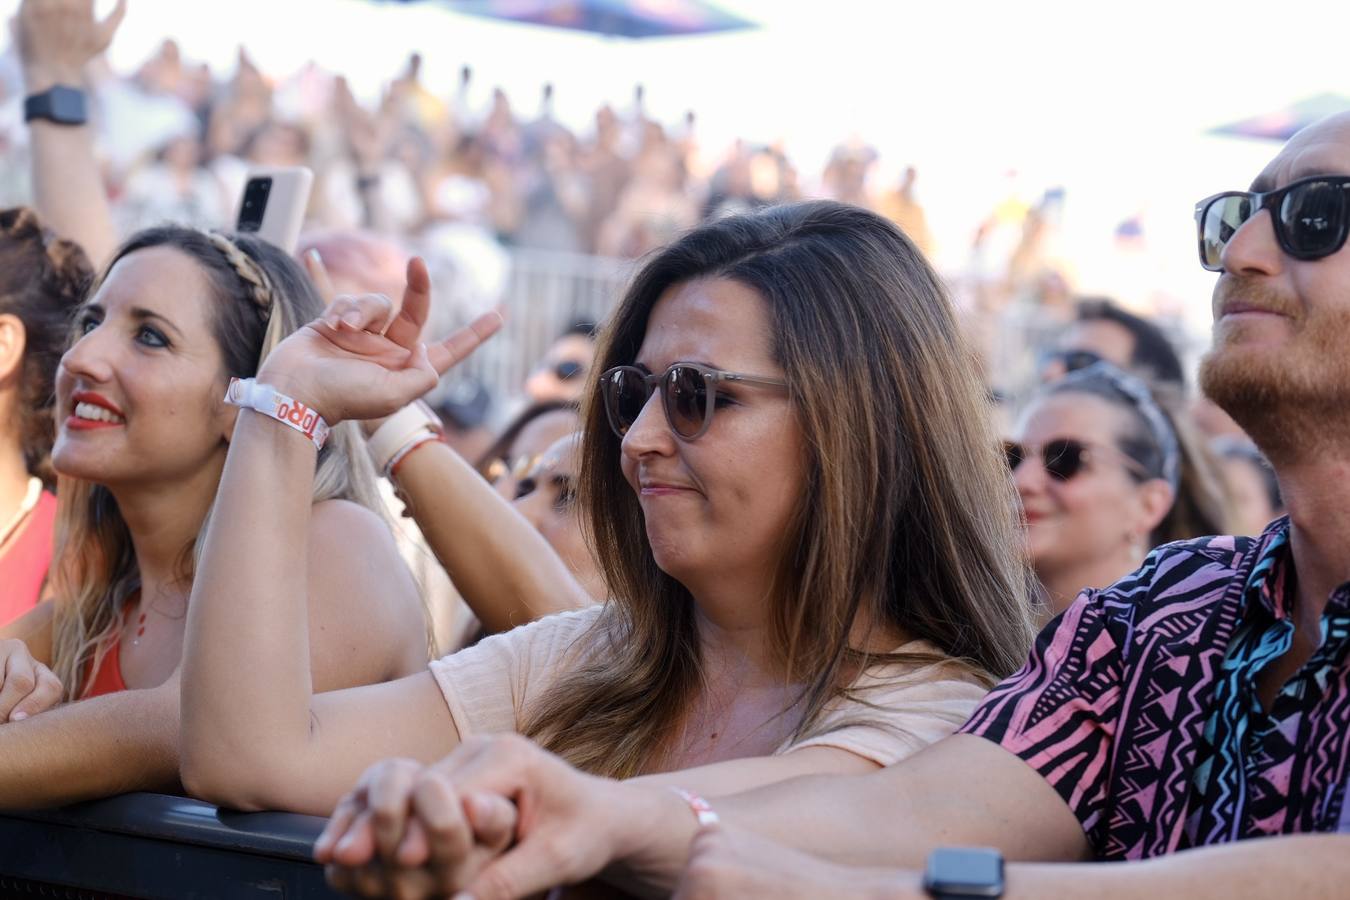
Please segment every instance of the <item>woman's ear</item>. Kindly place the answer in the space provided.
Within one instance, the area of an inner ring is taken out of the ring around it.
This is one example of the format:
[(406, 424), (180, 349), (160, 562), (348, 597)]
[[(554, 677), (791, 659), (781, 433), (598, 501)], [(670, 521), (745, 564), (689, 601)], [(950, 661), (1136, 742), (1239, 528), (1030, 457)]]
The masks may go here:
[(1155, 478), (1141, 484), (1138, 488), (1141, 512), (1146, 529), (1144, 534), (1150, 534), (1161, 524), (1171, 510), (1176, 500), (1176, 492), (1165, 479)]
[(26, 347), (26, 330), (22, 320), (11, 314), (2, 314), (0, 318), (0, 385), (17, 377), (21, 372), (23, 359)]

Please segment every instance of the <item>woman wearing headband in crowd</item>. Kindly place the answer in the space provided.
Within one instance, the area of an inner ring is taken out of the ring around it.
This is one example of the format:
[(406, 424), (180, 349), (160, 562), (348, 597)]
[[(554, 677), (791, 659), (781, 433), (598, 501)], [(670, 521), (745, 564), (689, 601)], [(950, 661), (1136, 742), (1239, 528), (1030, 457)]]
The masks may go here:
[(1085, 588), (1105, 587), (1137, 568), (1152, 547), (1172, 541), (1227, 532), (1227, 500), (1220, 471), (1183, 419), (1165, 408), (1145, 382), (1106, 362), (1099, 362), (1071, 372), (1039, 393), (1020, 419), (1016, 440), (1005, 445), (1022, 505), (1026, 545), (1052, 615), (1060, 612)]
[[(864, 210), (827, 202), (780, 208), (702, 226), (650, 258), (629, 289), (603, 339), (584, 426), (579, 497), (613, 601), (549, 617), (433, 663), (432, 671), (393, 684), (321, 694), (274, 647), (304, 647), (304, 582), (291, 574), (269, 577), (303, 538), (310, 514), (302, 495), (313, 447), (261, 413), (240, 416), (190, 609), (183, 686), (185, 783), (193, 792), (226, 805), (328, 813), (368, 766), (387, 756), (412, 757), (373, 768), (366, 778), (397, 821), (379, 835), (387, 859), (400, 841), (411, 771), (479, 734), (526, 733), (586, 771), (622, 778), (683, 770), (663, 780), (713, 794), (815, 772), (865, 772), (905, 757), (958, 726), (991, 679), (1018, 667), (1032, 634), (1029, 573), (1018, 563), (1011, 488), (987, 418), (982, 387), (939, 280), (910, 242), (890, 223)], [(280, 348), (258, 375), (335, 420), (386, 414), (433, 384), (436, 376), (416, 343), (427, 287), (415, 284), (381, 338), (390, 307), (378, 296), (341, 301), (320, 327), (304, 329)]]
[[(197, 569), (196, 554), (207, 531), (237, 409), (222, 402), (231, 376), (250, 376), (282, 338), (322, 311), (305, 273), (282, 252), (253, 238), (164, 227), (140, 232), (121, 248), (75, 318), (72, 340), (57, 371), (57, 437), (52, 456), (59, 480), (56, 544), (47, 600), (3, 631), (4, 683), (0, 690), (0, 726), (0, 806), (46, 804), (140, 788), (169, 788), (177, 783), (179, 666), (189, 592)], [(307, 588), (300, 614), (314, 640), (281, 650), (319, 690), (387, 680), (425, 669), (428, 648), (424, 612), (386, 526), (373, 510), (373, 474), (353, 425), (339, 426), (304, 475), (304, 497), (314, 507), (311, 525), (284, 564)], [(75, 702), (41, 712), (60, 700)]]
[(31, 209), (17, 208), (0, 212), (0, 627), (31, 610), (41, 597), (50, 563), (56, 504), (50, 454), (54, 429), (54, 375), (59, 357), (66, 344), (71, 313), (84, 295), (92, 275), (88, 260), (76, 244), (50, 236)]

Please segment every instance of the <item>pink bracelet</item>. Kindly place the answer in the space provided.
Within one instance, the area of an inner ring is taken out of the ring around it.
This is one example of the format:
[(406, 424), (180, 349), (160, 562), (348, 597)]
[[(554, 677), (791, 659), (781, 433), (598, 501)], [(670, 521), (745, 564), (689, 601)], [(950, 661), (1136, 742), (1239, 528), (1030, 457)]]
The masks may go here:
[(671, 791), (684, 800), (696, 817), (700, 826), (719, 824), (720, 818), (707, 801), (701, 796), (677, 787), (670, 787)]

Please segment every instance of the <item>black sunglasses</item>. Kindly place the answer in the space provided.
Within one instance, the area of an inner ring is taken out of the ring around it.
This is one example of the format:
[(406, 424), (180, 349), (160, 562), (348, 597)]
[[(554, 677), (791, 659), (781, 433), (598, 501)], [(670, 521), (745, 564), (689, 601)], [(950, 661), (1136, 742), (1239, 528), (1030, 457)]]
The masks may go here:
[(1295, 181), (1280, 189), (1264, 192), (1225, 192), (1203, 199), (1195, 208), (1201, 266), (1210, 271), (1222, 271), (1222, 255), (1228, 243), (1241, 226), (1263, 209), (1269, 210), (1277, 241), (1284, 252), (1295, 259), (1314, 260), (1336, 253), (1345, 245), (1350, 225), (1350, 176), (1313, 176)]
[[(1090, 461), (1094, 450), (1110, 450), (1073, 439), (1053, 439), (1038, 448), (1010, 441), (1004, 441), (1004, 451), (1010, 470), (1015, 472), (1022, 463), (1039, 450), (1042, 466), (1051, 477), (1062, 482), (1070, 480), (1083, 470)], [(1122, 452), (1115, 453), (1128, 470), (1137, 477), (1147, 480), (1148, 474), (1137, 461)]]
[(692, 363), (675, 363), (662, 373), (650, 374), (636, 366), (617, 366), (604, 372), (600, 382), (603, 402), (612, 429), (621, 439), (640, 415), (652, 393), (659, 387), (666, 415), (673, 431), (680, 438), (691, 441), (703, 435), (710, 426), (716, 405), (718, 384), (739, 383), (786, 389), (786, 381), (717, 370)]
[(1045, 355), (1042, 362), (1042, 369), (1054, 360), (1062, 363), (1065, 373), (1080, 371), (1103, 361), (1102, 357), (1093, 351), (1077, 349), (1071, 349), (1051, 352)]

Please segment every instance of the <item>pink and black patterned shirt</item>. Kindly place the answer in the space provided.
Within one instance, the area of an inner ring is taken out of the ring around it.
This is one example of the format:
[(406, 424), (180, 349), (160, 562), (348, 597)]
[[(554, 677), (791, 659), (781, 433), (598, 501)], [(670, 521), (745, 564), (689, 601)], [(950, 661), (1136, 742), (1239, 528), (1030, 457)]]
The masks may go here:
[(1078, 818), (1097, 856), (1108, 861), (1141, 859), (1192, 847), (1263, 836), (1307, 832), (1350, 832), (1346, 787), (1350, 766), (1350, 583), (1334, 591), (1322, 619), (1323, 643), (1308, 662), (1283, 687), (1268, 712), (1257, 701), (1256, 673), (1290, 647), (1294, 627), (1290, 614), (1295, 592), (1288, 519), (1279, 519), (1258, 538), (1215, 537), (1157, 548), (1137, 572), (1106, 589), (1086, 592), (1042, 632), (1026, 665), (990, 693), (962, 730), (992, 740), (1033, 766), (1057, 791)]

